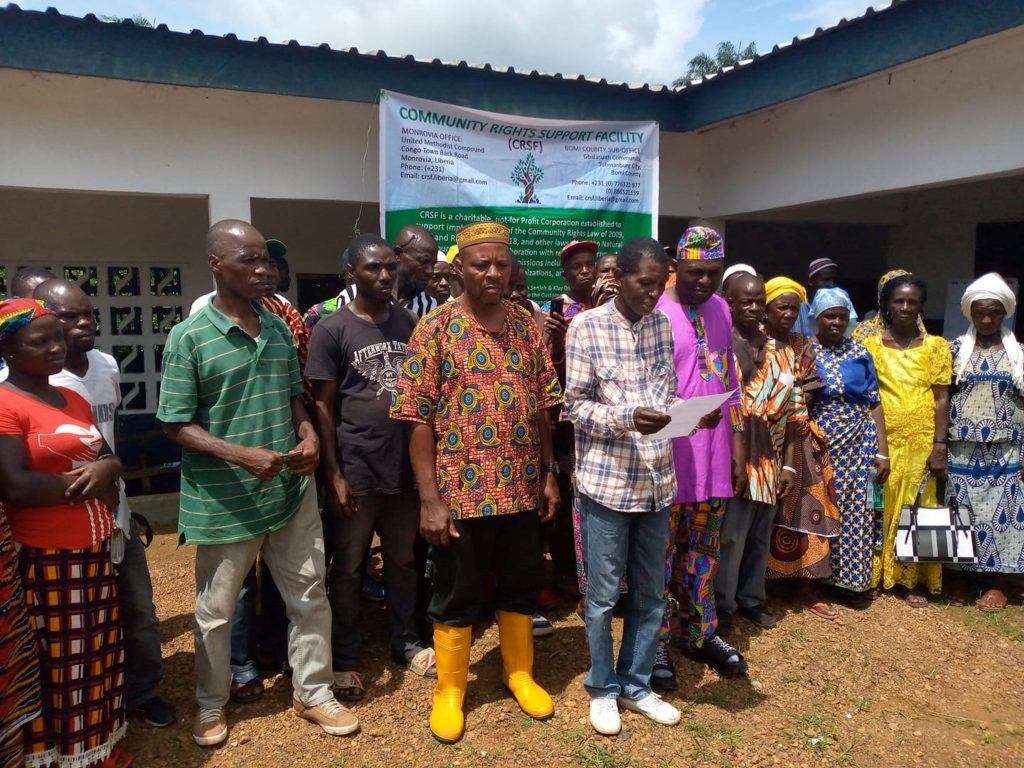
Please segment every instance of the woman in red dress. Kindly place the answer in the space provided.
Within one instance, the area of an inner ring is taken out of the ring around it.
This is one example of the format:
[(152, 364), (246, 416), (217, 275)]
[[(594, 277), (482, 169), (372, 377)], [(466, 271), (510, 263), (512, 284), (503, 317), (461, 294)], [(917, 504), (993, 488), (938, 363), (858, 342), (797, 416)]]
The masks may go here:
[(132, 763), (129, 755), (113, 747), (125, 732), (123, 643), (110, 544), (121, 466), (96, 427), (89, 404), (75, 392), (49, 385), (49, 376), (63, 369), (65, 346), (62, 328), (54, 312), (40, 301), (15, 299), (0, 303), (0, 351), (11, 373), (0, 385), (0, 493), (15, 542), (19, 545), (18, 560), (28, 613), (35, 630), (42, 690), (41, 713), (24, 727), (25, 760), (28, 768), (89, 768), (124, 768)]

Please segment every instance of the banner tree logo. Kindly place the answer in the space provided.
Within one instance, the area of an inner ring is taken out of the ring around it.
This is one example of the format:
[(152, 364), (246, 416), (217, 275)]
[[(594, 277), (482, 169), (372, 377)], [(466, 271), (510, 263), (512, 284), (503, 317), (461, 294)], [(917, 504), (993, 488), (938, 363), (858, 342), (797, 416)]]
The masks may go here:
[(523, 194), (515, 201), (518, 203), (539, 204), (540, 200), (535, 194), (535, 186), (544, 176), (544, 171), (538, 167), (533, 154), (529, 153), (526, 157), (518, 162), (513, 171), (511, 177), (512, 182), (523, 187)]

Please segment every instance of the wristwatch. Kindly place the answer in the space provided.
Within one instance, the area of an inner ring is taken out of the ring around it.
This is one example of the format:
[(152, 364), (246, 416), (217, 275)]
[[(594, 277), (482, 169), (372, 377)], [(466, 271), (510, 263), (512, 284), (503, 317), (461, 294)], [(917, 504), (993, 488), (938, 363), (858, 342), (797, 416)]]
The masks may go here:
[(555, 463), (541, 465), (541, 473), (547, 473), (552, 474), (557, 476), (559, 473), (559, 466), (556, 461)]

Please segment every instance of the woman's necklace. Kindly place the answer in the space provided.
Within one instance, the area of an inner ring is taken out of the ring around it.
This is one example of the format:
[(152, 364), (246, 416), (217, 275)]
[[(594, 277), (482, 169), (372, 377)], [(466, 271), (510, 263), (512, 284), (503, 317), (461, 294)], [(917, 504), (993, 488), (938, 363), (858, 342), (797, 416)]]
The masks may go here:
[(917, 341), (920, 336), (920, 332), (915, 329), (914, 335), (901, 339), (897, 338), (891, 327), (885, 333), (883, 338), (887, 341), (891, 342), (892, 346), (899, 349), (904, 350), (909, 348)]

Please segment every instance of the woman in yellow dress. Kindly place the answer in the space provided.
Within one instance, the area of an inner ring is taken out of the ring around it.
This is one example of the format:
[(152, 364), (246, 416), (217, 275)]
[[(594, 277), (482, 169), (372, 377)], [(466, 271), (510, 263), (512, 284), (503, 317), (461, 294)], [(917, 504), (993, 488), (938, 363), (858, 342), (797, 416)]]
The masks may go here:
[(926, 607), (929, 599), (919, 584), (933, 594), (941, 593), (942, 564), (897, 563), (894, 550), (900, 511), (903, 505), (913, 503), (926, 470), (931, 474), (922, 503), (935, 505), (935, 479), (945, 477), (947, 468), (946, 445), (949, 416), (948, 388), (951, 377), (951, 354), (946, 341), (923, 330), (918, 320), (927, 295), (925, 283), (909, 273), (890, 278), (880, 289), (880, 321), (874, 333), (865, 336), (863, 343), (874, 358), (888, 433), (888, 445), (891, 473), (886, 483), (881, 547), (873, 556), (872, 587), (881, 586), (888, 590), (899, 584), (909, 590), (906, 602), (913, 607)]

